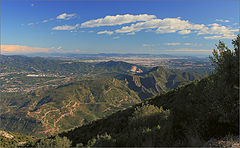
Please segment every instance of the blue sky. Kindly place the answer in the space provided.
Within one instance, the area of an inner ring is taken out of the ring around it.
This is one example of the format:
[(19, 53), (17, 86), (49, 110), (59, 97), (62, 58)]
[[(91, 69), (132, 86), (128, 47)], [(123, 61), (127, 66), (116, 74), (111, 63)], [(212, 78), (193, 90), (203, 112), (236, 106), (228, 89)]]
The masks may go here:
[(23, 54), (43, 52), (50, 53), (137, 53), (162, 54), (191, 55), (210, 55), (212, 50), (218, 42), (218, 40), (222, 40), (231, 48), (231, 41), (239, 31), (238, 29), (239, 23), (239, 0), (213, 1), (139, 1), (141, 2), (133, 1), (102, 1), (70, 1), (1, 1), (1, 37), (2, 53), (9, 54)]

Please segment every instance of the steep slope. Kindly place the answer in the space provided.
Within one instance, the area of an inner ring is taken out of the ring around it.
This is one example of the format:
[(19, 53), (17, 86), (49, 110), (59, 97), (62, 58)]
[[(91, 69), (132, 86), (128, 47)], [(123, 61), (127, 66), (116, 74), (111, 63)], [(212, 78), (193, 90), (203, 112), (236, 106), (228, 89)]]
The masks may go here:
[(175, 71), (170, 71), (164, 68), (159, 66), (160, 67), (155, 67), (153, 68), (149, 71), (135, 75), (129, 74), (121, 74), (116, 76), (116, 78), (120, 80), (124, 80), (128, 85), (128, 87), (138, 93), (138, 94), (142, 100), (152, 97), (159, 94), (160, 93), (172, 89), (176, 88), (181, 84), (201, 78), (201, 76), (197, 74), (185, 72)]
[(43, 134), (52, 133), (66, 129), (68, 129), (78, 125), (84, 124), (89, 122), (103, 117), (119, 110), (121, 110), (139, 102), (140, 100), (136, 93), (128, 88), (123, 82), (113, 78), (105, 78), (107, 79), (93, 80), (85, 80), (57, 87), (58, 88), (50, 88), (43, 90), (38, 90), (27, 95), (22, 97), (22, 99), (25, 99), (24, 103), (17, 105), (15, 104), (19, 103), (13, 100), (21, 100), (21, 98), (12, 99), (8, 107), (12, 109), (1, 113), (1, 122), (3, 130), (12, 130), (25, 133), (36, 134)]
[(239, 122), (238, 120), (239, 108), (238, 104), (239, 92), (238, 88), (220, 88), (219, 83), (215, 76), (207, 78), (200, 81), (196, 81), (171, 91), (155, 98), (148, 100), (129, 109), (118, 112), (106, 118), (94, 122), (90, 124), (61, 133), (60, 136), (64, 136), (71, 140), (73, 145), (72, 146), (80, 145), (87, 146), (200, 146), (213, 137), (223, 137), (229, 134), (238, 135), (239, 131)]
[[(106, 77), (106, 73), (98, 79), (88, 80), (84, 80), (52, 88), (50, 87), (42, 88), (27, 94), (19, 94), (4, 96), (0, 96), (2, 102), (0, 115), (2, 127), (6, 130), (27, 133), (32, 135), (41, 134), (50, 134), (84, 124), (110, 114), (116, 111), (124, 109), (143, 100), (154, 96), (161, 92), (174, 88), (183, 83), (188, 82), (199, 77), (189, 73), (172, 72), (160, 67), (156, 67), (145, 73), (135, 75), (133, 74), (118, 74), (110, 73)], [(100, 64), (101, 69), (108, 67), (107, 71), (115, 71), (119, 70), (123, 73), (131, 67), (140, 72), (140, 68), (135, 66), (135, 65), (122, 62), (115, 62), (111, 61), (109, 62), (105, 62)], [(128, 66), (121, 70), (121, 65)], [(111, 74), (117, 78), (113, 78), (109, 77)]]
[[(217, 47), (218, 51), (214, 49), (212, 61), (216, 64), (216, 72), (210, 76), (199, 81), (195, 81), (151, 99), (146, 100), (142, 103), (123, 111), (120, 111), (105, 118), (95, 121), (91, 123), (59, 134), (62, 137), (66, 137), (72, 141), (72, 146), (201, 146), (203, 145), (212, 138), (222, 138), (228, 135), (239, 136), (239, 54), (240, 36), (238, 35), (237, 39), (233, 41), (234, 51), (227, 48), (221, 41)], [(41, 139), (31, 146), (35, 146), (39, 143), (44, 144), (45, 139)]]
[(110, 72), (108, 71), (112, 72), (125, 73), (127, 72), (132, 73), (130, 72), (135, 73), (142, 73), (143, 71), (146, 72), (147, 70), (148, 69), (142, 66), (137, 66), (137, 65), (124, 62), (120, 61), (109, 61), (107, 62), (102, 62), (95, 64), (95, 71), (98, 72)]

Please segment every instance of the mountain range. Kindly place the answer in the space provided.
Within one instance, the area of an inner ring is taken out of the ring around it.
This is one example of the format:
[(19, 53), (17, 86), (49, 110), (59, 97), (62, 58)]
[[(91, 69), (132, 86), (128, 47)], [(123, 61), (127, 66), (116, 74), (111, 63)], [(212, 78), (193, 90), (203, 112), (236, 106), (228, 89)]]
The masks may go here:
[(110, 61), (93, 64), (85, 63), (76, 63), (72, 62), (40, 58), (23, 57), (15, 56), (2, 56), (1, 62), (5, 67), (4, 71), (14, 71), (23, 70), (31, 72), (47, 72), (67, 74), (71, 72), (75, 74), (87, 74), (93, 77), (76, 79), (68, 83), (56, 86), (48, 86), (26, 93), (1, 96), (1, 112), (0, 116), (1, 120), (1, 128), (4, 130), (24, 133), (32, 135), (40, 135), (51, 134), (75, 127), (77, 126), (86, 124), (109, 115), (117, 111), (126, 109), (148, 98), (150, 98), (164, 92), (177, 87), (182, 84), (196, 79), (200, 79), (202, 77), (196, 74), (185, 72), (175, 71), (170, 71), (162, 67), (155, 67), (151, 69), (141, 66), (118, 61)]

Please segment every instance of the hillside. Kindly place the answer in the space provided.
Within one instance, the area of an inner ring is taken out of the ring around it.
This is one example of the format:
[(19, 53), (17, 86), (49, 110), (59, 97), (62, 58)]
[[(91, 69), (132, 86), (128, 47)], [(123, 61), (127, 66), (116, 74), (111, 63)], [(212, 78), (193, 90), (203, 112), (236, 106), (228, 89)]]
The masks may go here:
[[(215, 73), (210, 76), (199, 81), (195, 81), (156, 97), (145, 101), (130, 108), (116, 113), (104, 118), (83, 126), (60, 133), (58, 136), (67, 138), (72, 142), (72, 146), (202, 146), (212, 138), (220, 139), (229, 135), (238, 136), (239, 132), (239, 51), (240, 35), (232, 42), (234, 46), (234, 51), (226, 48), (225, 44), (220, 41), (216, 50), (213, 51), (213, 57), (211, 58), (216, 67)], [(50, 138), (38, 140), (33, 146), (48, 146), (49, 144), (48, 139), (51, 139), (55, 137), (48, 137)]]
[[(38, 135), (51, 134), (77, 126), (82, 125), (101, 118), (117, 111), (125, 109), (143, 100), (154, 96), (164, 91), (167, 91), (183, 83), (199, 78), (199, 76), (191, 73), (172, 72), (160, 67), (154, 68), (147, 72), (132, 74), (124, 74), (125, 70), (135, 66), (135, 70), (138, 69), (135, 65), (122, 62), (118, 62), (108, 61), (110, 62), (99, 63), (97, 67), (101, 67), (101, 69), (108, 68), (106, 71), (121, 71), (117, 73), (104, 73), (95, 78), (78, 80), (79, 79), (63, 85), (51, 87), (50, 86), (41, 88), (26, 94), (2, 94), (1, 99), (1, 112), (0, 117), (3, 130), (26, 133), (32, 135)], [(124, 69), (121, 65), (126, 66)]]
[(38, 57), (15, 56), (10, 56), (0, 55), (0, 73), (7, 72), (22, 72), (22, 71), (38, 73), (47, 73), (63, 75), (76, 74), (87, 74), (91, 73), (95, 74), (112, 72), (125, 73), (129, 73), (133, 72), (131, 70), (133, 66), (134, 66), (138, 67), (144, 71), (148, 69), (141, 66), (124, 62), (116, 61), (118, 62), (112, 61), (97, 63), (93, 63), (79, 62), (71, 60), (50, 59)]
[(198, 79), (200, 79), (203, 77), (199, 75), (192, 73), (176, 71), (170, 71), (164, 68), (159, 66), (160, 67), (155, 67), (150, 70), (146, 72), (134, 75), (132, 74), (121, 74), (116, 76), (117, 79), (125, 81), (130, 89), (131, 89), (138, 93), (138, 94), (142, 100), (147, 99), (145, 98), (150, 98), (159, 94), (160, 93), (176, 88), (181, 84)]
[(14, 147), (21, 146), (27, 143), (27, 142), (34, 141), (36, 138), (29, 136), (27, 136), (23, 134), (18, 133), (8, 132), (1, 130), (0, 131), (0, 147)]
[(75, 62), (64, 61), (60, 60), (48, 59), (37, 57), (16, 56), (7, 56), (1, 55), (0, 58), (0, 72), (15, 72), (24, 71), (33, 72), (52, 73), (67, 74), (71, 72), (72, 73), (79, 73), (90, 72), (92, 69), (93, 65), (85, 63)]
[(112, 113), (126, 108), (132, 105), (140, 102), (140, 100), (136, 93), (128, 88), (123, 82), (113, 78), (105, 78), (107, 79), (95, 80), (86, 80), (68, 84), (60, 86), (56, 88), (50, 88), (46, 89), (38, 90), (27, 95), (24, 95), (19, 98), (15, 98), (10, 101), (8, 107), (6, 108), (10, 109), (0, 114), (2, 127), (3, 129), (8, 130), (31, 134), (47, 134), (71, 128), (75, 126), (84, 124), (89, 122), (103, 117)]

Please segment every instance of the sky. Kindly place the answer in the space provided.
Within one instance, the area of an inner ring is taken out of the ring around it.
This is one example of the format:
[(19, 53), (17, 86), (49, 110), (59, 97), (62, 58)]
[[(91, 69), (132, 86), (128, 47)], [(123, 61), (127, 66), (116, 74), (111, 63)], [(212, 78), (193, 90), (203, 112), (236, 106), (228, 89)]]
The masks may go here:
[(231, 40), (234, 39), (239, 32), (239, 0), (229, 0), (195, 1), (191, 0), (185, 1), (122, 1), (47, 1), (9, 1), (3, 0), (0, 2), (1, 8), (1, 49), (3, 54), (20, 54), (43, 53), (74, 53), (79, 54), (112, 53), (162, 54), (183, 55), (210, 55), (215, 46), (219, 40), (223, 41), (231, 48)]

